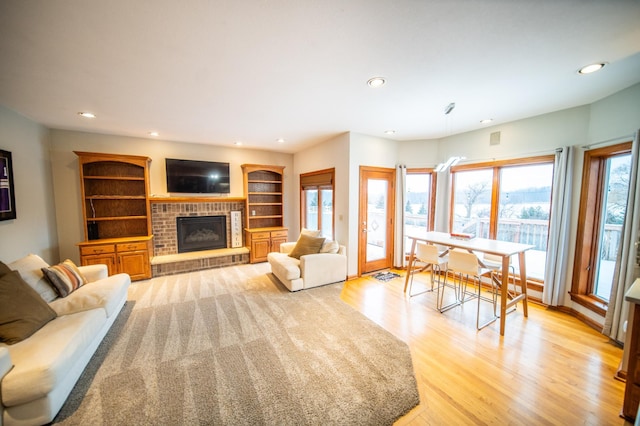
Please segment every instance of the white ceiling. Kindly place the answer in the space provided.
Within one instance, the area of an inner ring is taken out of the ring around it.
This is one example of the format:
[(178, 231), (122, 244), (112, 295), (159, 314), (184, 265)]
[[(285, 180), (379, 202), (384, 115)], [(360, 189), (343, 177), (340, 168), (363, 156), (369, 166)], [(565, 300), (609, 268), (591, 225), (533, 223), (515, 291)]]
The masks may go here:
[[(160, 139), (232, 146), (238, 140), (246, 147), (292, 152), (347, 131), (400, 140), (431, 139), (480, 128), (480, 119), (493, 118), (496, 124), (590, 103), (640, 82), (640, 1), (634, 0), (266, 0), (0, 0), (0, 104), (49, 127), (149, 138), (149, 131), (159, 131)], [(579, 67), (597, 61), (609, 62), (600, 73), (582, 76), (575, 73)], [(373, 76), (385, 76), (387, 85), (372, 90), (365, 82)], [(98, 118), (82, 119), (78, 111), (93, 111)], [(443, 111), (451, 101), (457, 105), (448, 116)], [(397, 132), (390, 137), (383, 132), (391, 128)]]

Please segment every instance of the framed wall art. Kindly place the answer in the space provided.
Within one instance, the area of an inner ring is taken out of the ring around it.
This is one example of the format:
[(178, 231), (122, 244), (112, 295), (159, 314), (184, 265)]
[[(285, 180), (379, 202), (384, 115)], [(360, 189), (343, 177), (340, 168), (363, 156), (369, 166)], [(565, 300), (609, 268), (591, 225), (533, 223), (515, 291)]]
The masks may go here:
[(13, 175), (12, 160), (11, 153), (0, 149), (0, 221), (5, 220), (16, 219), (15, 197), (14, 188)]

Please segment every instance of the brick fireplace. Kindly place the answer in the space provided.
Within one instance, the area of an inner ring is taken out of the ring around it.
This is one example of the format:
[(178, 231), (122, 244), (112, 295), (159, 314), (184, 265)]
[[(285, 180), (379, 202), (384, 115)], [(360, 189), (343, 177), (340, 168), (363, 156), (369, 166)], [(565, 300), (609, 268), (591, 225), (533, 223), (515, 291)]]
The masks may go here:
[[(250, 262), (247, 248), (231, 248), (231, 211), (240, 211), (244, 221), (245, 205), (244, 199), (232, 198), (227, 199), (187, 198), (151, 198), (151, 212), (152, 230), (154, 237), (154, 256), (152, 260), (152, 272), (154, 277), (184, 272), (188, 272)], [(192, 231), (201, 234), (224, 232), (224, 235), (217, 235), (216, 242), (224, 241), (224, 248), (220, 245), (215, 249), (203, 247), (193, 251), (179, 253), (178, 228), (178, 222), (184, 220), (178, 218), (210, 218), (215, 216), (220, 223), (216, 230), (204, 231), (196, 226)]]

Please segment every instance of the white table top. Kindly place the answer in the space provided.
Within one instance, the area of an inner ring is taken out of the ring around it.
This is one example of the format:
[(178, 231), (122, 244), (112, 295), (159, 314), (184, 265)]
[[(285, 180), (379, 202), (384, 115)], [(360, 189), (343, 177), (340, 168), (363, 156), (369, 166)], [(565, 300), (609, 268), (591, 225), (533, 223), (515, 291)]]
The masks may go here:
[(501, 256), (510, 256), (536, 247), (531, 245), (481, 238), (462, 239), (451, 237), (450, 233), (425, 231), (423, 232), (413, 232), (406, 237), (421, 241), (429, 242), (429, 243), (451, 247), (463, 248), (463, 249), (479, 251), (484, 253), (493, 254)]

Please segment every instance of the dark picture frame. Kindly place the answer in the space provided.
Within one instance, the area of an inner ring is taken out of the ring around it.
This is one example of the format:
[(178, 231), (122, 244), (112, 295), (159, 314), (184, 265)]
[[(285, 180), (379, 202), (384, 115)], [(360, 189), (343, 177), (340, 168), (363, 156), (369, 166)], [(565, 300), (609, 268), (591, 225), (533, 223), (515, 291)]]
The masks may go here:
[(8, 151), (0, 150), (0, 221), (16, 219), (15, 196), (13, 176), (13, 169), (11, 153)]

